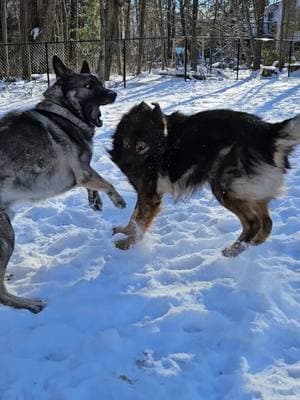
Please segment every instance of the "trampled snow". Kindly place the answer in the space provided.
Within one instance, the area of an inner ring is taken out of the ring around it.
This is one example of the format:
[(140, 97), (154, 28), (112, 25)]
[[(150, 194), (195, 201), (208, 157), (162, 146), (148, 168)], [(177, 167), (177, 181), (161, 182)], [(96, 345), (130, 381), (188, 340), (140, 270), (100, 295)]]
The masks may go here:
[[(185, 82), (177, 78), (147, 75), (128, 80), (128, 88), (117, 86), (118, 98), (114, 105), (102, 107), (104, 126), (97, 131), (93, 166), (120, 191), (127, 201), (126, 210), (117, 210), (103, 194), (104, 208), (101, 214), (89, 209), (85, 191), (78, 189), (51, 200), (19, 208), (13, 223), (16, 231), (16, 248), (7, 271), (13, 274), (7, 285), (11, 291), (20, 295), (45, 299), (49, 304), (39, 315), (0, 306), (0, 400), (160, 400), (297, 400), (300, 396), (300, 147), (291, 158), (293, 168), (286, 177), (287, 189), (284, 197), (271, 203), (274, 224), (273, 233), (265, 245), (250, 249), (235, 259), (225, 259), (220, 250), (238, 237), (240, 226), (235, 217), (219, 205), (206, 188), (187, 202), (173, 203), (171, 198), (165, 197), (163, 210), (142, 242), (125, 253), (113, 247), (112, 226), (126, 223), (133, 209), (136, 196), (126, 179), (108, 157), (105, 148), (110, 146), (110, 137), (121, 115), (139, 101), (159, 101), (164, 112), (170, 113), (178, 109), (186, 113), (215, 108), (229, 108), (251, 112), (273, 122), (300, 114), (300, 78), (259, 79), (196, 81)], [(37, 100), (36, 96), (32, 99), (13, 99), (13, 107), (23, 107)], [(6, 105), (1, 97), (1, 112), (12, 107)]]

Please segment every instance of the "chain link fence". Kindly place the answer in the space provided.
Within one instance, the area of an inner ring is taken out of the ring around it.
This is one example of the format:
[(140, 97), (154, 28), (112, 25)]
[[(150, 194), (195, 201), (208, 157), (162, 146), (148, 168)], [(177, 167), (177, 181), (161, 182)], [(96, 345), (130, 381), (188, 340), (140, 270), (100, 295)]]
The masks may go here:
[[(253, 54), (249, 39), (240, 40), (235, 38), (214, 38), (200, 37), (193, 41), (190, 37), (181, 37), (169, 39), (168, 38), (138, 38), (122, 39), (111, 42), (111, 60), (110, 75), (112, 80), (121, 75), (125, 86), (128, 78), (142, 72), (155, 72), (161, 74), (178, 76), (187, 79), (191, 78), (204, 79), (217, 76), (226, 78), (228, 74), (232, 77), (239, 78), (241, 69), (250, 71), (252, 61), (251, 54)], [(50, 76), (53, 72), (52, 67), (52, 55), (58, 55), (72, 70), (79, 70), (83, 60), (87, 60), (94, 74), (98, 71), (101, 51), (101, 40), (88, 40), (86, 41), (12, 43), (0, 44), (0, 79), (13, 80), (22, 78), (30, 80), (42, 75), (49, 81)], [(288, 69), (289, 75), (300, 68), (300, 41), (287, 41), (285, 52), (285, 65)], [(273, 39), (266, 41), (262, 40), (262, 64), (270, 66), (276, 61), (278, 52), (278, 42)]]

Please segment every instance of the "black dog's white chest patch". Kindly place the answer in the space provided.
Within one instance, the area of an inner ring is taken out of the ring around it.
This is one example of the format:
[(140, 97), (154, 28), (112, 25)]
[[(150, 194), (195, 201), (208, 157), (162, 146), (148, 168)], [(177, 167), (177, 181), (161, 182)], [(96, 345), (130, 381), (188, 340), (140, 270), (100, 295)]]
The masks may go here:
[(167, 193), (171, 194), (173, 198), (178, 199), (182, 197), (188, 197), (194, 192), (195, 188), (188, 183), (190, 178), (195, 171), (195, 166), (190, 167), (176, 182), (172, 183), (168, 175), (163, 176), (159, 174), (157, 182), (157, 192), (161, 194)]

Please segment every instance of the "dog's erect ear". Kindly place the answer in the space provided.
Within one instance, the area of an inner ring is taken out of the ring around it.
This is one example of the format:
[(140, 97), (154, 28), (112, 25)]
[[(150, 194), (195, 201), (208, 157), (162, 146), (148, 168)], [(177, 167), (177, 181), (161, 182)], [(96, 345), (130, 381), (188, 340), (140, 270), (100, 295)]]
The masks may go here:
[(147, 111), (151, 110), (151, 108), (148, 104), (143, 101), (144, 102), (142, 102), (137, 106), (137, 110), (140, 111)]
[(163, 120), (164, 116), (159, 104), (157, 103), (150, 103), (155, 106), (154, 107), (152, 111), (153, 120), (156, 122), (161, 123)]
[(152, 110), (153, 114), (153, 115), (157, 115), (159, 117), (163, 116), (163, 114), (159, 104), (158, 103), (154, 103), (154, 102), (150, 104), (154, 105), (154, 109)]
[(88, 63), (85, 59), (82, 64), (82, 66), (80, 72), (80, 73), (91, 74), (90, 68)]
[(59, 78), (65, 75), (73, 73), (72, 72), (72, 70), (65, 66), (58, 56), (53, 56), (53, 68), (57, 78)]

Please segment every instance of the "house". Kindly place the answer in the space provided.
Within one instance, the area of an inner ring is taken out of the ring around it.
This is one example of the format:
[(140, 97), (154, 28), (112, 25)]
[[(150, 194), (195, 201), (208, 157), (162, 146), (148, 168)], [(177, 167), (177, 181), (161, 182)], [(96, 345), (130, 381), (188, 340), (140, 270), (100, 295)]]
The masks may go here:
[[(264, 33), (266, 36), (270, 36), (278, 39), (280, 34), (280, 30), (282, 13), (282, 1), (275, 0), (271, 0), (270, 4), (266, 7), (264, 19)], [(299, 22), (294, 35), (294, 41), (300, 41), (300, 24)], [(298, 20), (300, 21), (300, 0), (297, 0), (297, 15), (299, 16)]]

